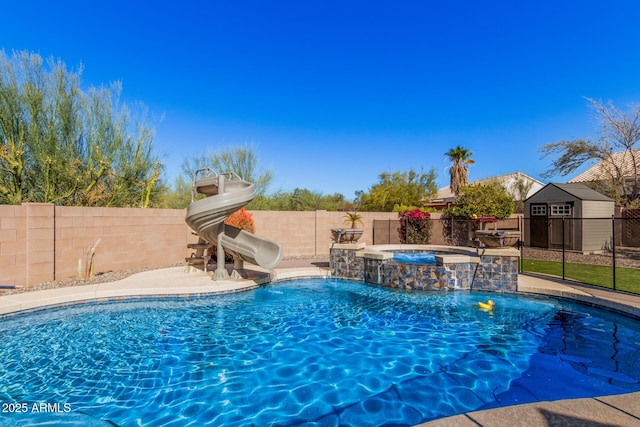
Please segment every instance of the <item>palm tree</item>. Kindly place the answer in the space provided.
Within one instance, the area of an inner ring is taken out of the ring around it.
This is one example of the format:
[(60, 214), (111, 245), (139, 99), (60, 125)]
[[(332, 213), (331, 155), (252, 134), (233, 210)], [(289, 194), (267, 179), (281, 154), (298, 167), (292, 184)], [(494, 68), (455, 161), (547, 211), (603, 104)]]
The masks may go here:
[(456, 148), (450, 149), (446, 154), (449, 158), (451, 165), (449, 170), (450, 178), (450, 188), (457, 198), (461, 188), (467, 184), (467, 179), (468, 173), (467, 166), (475, 162), (470, 158), (473, 153), (469, 150), (461, 146), (457, 146)]
[(362, 216), (356, 212), (349, 212), (345, 213), (344, 218), (345, 219), (344, 223), (352, 225), (351, 226), (351, 228), (356, 228), (356, 225), (359, 223), (363, 225)]

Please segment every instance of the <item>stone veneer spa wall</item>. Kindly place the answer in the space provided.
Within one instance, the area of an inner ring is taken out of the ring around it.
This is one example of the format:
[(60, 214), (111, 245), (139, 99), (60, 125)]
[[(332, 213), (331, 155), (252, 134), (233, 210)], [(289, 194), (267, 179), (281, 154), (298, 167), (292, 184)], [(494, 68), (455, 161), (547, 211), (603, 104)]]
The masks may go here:
[[(449, 291), (456, 290), (472, 290), (506, 292), (517, 292), (519, 250), (512, 248), (491, 249), (451, 247), (427, 245), (376, 245), (367, 247), (363, 242), (359, 244), (333, 244), (330, 250), (330, 269), (332, 277), (356, 280), (402, 289), (435, 290)], [(393, 259), (394, 252), (436, 252), (434, 264), (417, 264), (398, 262)]]

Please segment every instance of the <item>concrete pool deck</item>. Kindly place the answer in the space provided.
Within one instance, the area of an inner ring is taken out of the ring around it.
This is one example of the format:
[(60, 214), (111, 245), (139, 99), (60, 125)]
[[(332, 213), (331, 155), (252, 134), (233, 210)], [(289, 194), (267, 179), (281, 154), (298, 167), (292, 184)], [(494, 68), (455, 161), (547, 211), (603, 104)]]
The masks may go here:
[[(200, 270), (190, 271), (184, 267), (175, 267), (141, 272), (115, 282), (53, 289), (0, 296), (0, 315), (73, 302), (123, 299), (136, 296), (149, 297), (201, 295), (234, 292), (253, 288), (269, 281), (268, 272), (253, 266), (247, 266), (247, 278), (213, 282), (208, 274)], [(513, 426), (640, 426), (640, 392), (620, 395), (568, 400), (550, 401), (504, 407), (467, 413), (420, 424), (421, 427), (460, 426)], [(518, 291), (524, 293), (556, 296), (607, 307), (625, 312), (640, 317), (640, 296), (621, 293), (570, 282), (523, 274), (519, 276)], [(305, 277), (324, 277), (329, 275), (328, 263), (316, 260), (285, 260), (273, 272), (275, 280), (280, 280)]]

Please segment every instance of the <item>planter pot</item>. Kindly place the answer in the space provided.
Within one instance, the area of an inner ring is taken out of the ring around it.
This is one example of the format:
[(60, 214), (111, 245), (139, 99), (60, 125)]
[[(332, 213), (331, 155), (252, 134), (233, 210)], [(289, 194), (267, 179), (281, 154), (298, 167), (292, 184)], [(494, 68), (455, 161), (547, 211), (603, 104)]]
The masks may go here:
[(520, 239), (520, 231), (504, 230), (476, 230), (475, 235), (478, 240), (488, 248), (510, 247), (516, 244)]
[(362, 235), (364, 230), (356, 228), (337, 228), (335, 229), (331, 229), (333, 239), (335, 243), (353, 243), (357, 242)]

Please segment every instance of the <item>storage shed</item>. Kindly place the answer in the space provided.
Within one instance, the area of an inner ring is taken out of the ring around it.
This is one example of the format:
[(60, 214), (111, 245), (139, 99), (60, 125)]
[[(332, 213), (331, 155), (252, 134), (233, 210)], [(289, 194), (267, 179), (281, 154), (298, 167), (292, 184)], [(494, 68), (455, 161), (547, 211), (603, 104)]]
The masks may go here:
[(614, 200), (594, 190), (582, 183), (550, 183), (524, 201), (524, 241), (526, 246), (553, 249), (560, 249), (564, 246), (566, 250), (578, 251), (584, 253), (601, 252), (610, 246), (612, 234), (612, 223), (611, 219), (614, 214), (615, 205)]

